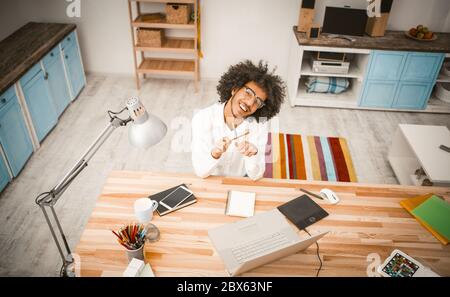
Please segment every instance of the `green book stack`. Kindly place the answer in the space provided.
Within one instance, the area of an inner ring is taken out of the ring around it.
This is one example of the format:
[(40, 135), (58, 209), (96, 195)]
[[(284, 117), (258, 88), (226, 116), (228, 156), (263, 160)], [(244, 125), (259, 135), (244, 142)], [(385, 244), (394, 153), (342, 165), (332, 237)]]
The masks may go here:
[(412, 212), (414, 216), (419, 218), (448, 240), (450, 240), (450, 203), (434, 195), (431, 196), (431, 197), (413, 209)]

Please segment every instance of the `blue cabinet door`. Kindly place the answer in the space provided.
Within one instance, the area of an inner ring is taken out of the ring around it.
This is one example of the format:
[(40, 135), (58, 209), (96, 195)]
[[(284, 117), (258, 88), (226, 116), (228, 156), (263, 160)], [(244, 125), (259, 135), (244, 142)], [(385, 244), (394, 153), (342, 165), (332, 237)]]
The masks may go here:
[(68, 105), (70, 101), (70, 96), (69, 91), (64, 72), (63, 64), (60, 53), (59, 49), (50, 53), (52, 59), (47, 60), (49, 63), (44, 63), (45, 69), (47, 73), (48, 77), (48, 82), (52, 98), (53, 98), (57, 116), (60, 116), (65, 109)]
[(72, 101), (76, 98), (85, 84), (85, 76), (81, 60), (79, 53), (77, 44), (75, 42), (71, 47), (63, 49), (63, 54), (65, 65), (67, 70), (68, 76), (72, 91)]
[(368, 80), (365, 84), (361, 97), (359, 106), (371, 107), (388, 108), (392, 106), (394, 99), (397, 86), (398, 82), (380, 81), (376, 81)]
[(31, 155), (33, 150), (31, 140), (29, 136), (17, 98), (16, 96), (0, 109), (0, 141), (14, 176), (17, 176), (27, 160)]
[(404, 81), (429, 82), (434, 82), (440, 69), (443, 60), (445, 55), (438, 53), (425, 53), (411, 52), (413, 53), (408, 53), (407, 57), (401, 78)]
[(7, 166), (4, 161), (2, 156), (0, 154), (0, 193), (4, 189), (11, 179), (11, 178), (8, 171)]
[(398, 86), (393, 106), (394, 108), (413, 109), (423, 109), (426, 107), (426, 103), (430, 95), (432, 86), (431, 83), (426, 83), (404, 82), (400, 82)]
[(61, 42), (61, 47), (63, 50), (72, 46), (77, 43), (77, 40), (76, 31), (73, 31), (67, 35)]
[(407, 54), (406, 52), (392, 51), (372, 51), (369, 64), (368, 79), (377, 80), (399, 80), (401, 76), (403, 67), (406, 60)]
[(39, 141), (41, 141), (56, 124), (57, 122), (57, 115), (53, 101), (49, 89), (46, 77), (41, 69), (35, 76), (28, 81), (24, 82), (21, 78), (21, 85), (28, 108), (30, 112), (33, 124)]

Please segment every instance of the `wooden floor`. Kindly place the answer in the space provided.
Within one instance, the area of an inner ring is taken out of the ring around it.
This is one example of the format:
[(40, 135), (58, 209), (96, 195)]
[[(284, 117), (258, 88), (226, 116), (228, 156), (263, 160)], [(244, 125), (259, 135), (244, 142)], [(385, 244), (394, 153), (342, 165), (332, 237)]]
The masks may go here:
[[(215, 102), (218, 98), (215, 88), (217, 82), (203, 82), (198, 93), (194, 93), (194, 83), (189, 80), (146, 80), (139, 92), (135, 88), (133, 77), (88, 75), (88, 84), (77, 100), (68, 107), (61, 117), (58, 124), (44, 141), (39, 151), (34, 153), (19, 176), (4, 190), (0, 197), (0, 276), (14, 275), (27, 276), (31, 275), (48, 276), (57, 275), (61, 264), (57, 250), (40, 209), (35, 205), (34, 200), (37, 194), (51, 189), (81, 155), (108, 122), (107, 110), (121, 110), (125, 99), (133, 95), (139, 95), (147, 109), (163, 118), (169, 128), (167, 137), (159, 144), (146, 151), (133, 148), (127, 143), (127, 133), (125, 127), (115, 131), (93, 158), (90, 164), (57, 203), (56, 210), (69, 241), (70, 247), (75, 247), (85, 226), (108, 174), (112, 170), (135, 170), (181, 172), (192, 172), (189, 149), (190, 139), (190, 120), (194, 111)], [(366, 183), (397, 183), (387, 160), (387, 151), (396, 126), (400, 123), (450, 126), (450, 115), (372, 111), (342, 110), (320, 108), (290, 107), (286, 101), (279, 116), (279, 131), (308, 135), (339, 136), (347, 139), (359, 181)]]

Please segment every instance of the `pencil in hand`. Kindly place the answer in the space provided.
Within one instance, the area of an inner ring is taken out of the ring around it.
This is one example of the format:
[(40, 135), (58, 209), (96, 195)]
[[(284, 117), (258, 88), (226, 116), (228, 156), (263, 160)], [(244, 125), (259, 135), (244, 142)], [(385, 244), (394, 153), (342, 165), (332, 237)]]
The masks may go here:
[(246, 132), (238, 136), (236, 136), (229, 141), (231, 141), (235, 140), (249, 134), (249, 133), (248, 129)]

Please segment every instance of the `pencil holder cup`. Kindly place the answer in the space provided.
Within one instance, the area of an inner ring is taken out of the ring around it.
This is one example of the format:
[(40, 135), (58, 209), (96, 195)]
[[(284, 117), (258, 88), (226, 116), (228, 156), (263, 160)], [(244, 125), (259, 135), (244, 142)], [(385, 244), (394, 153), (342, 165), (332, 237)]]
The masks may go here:
[(144, 256), (144, 244), (142, 244), (140, 248), (133, 250), (126, 250), (128, 259), (128, 263), (129, 262), (134, 258), (145, 261)]

